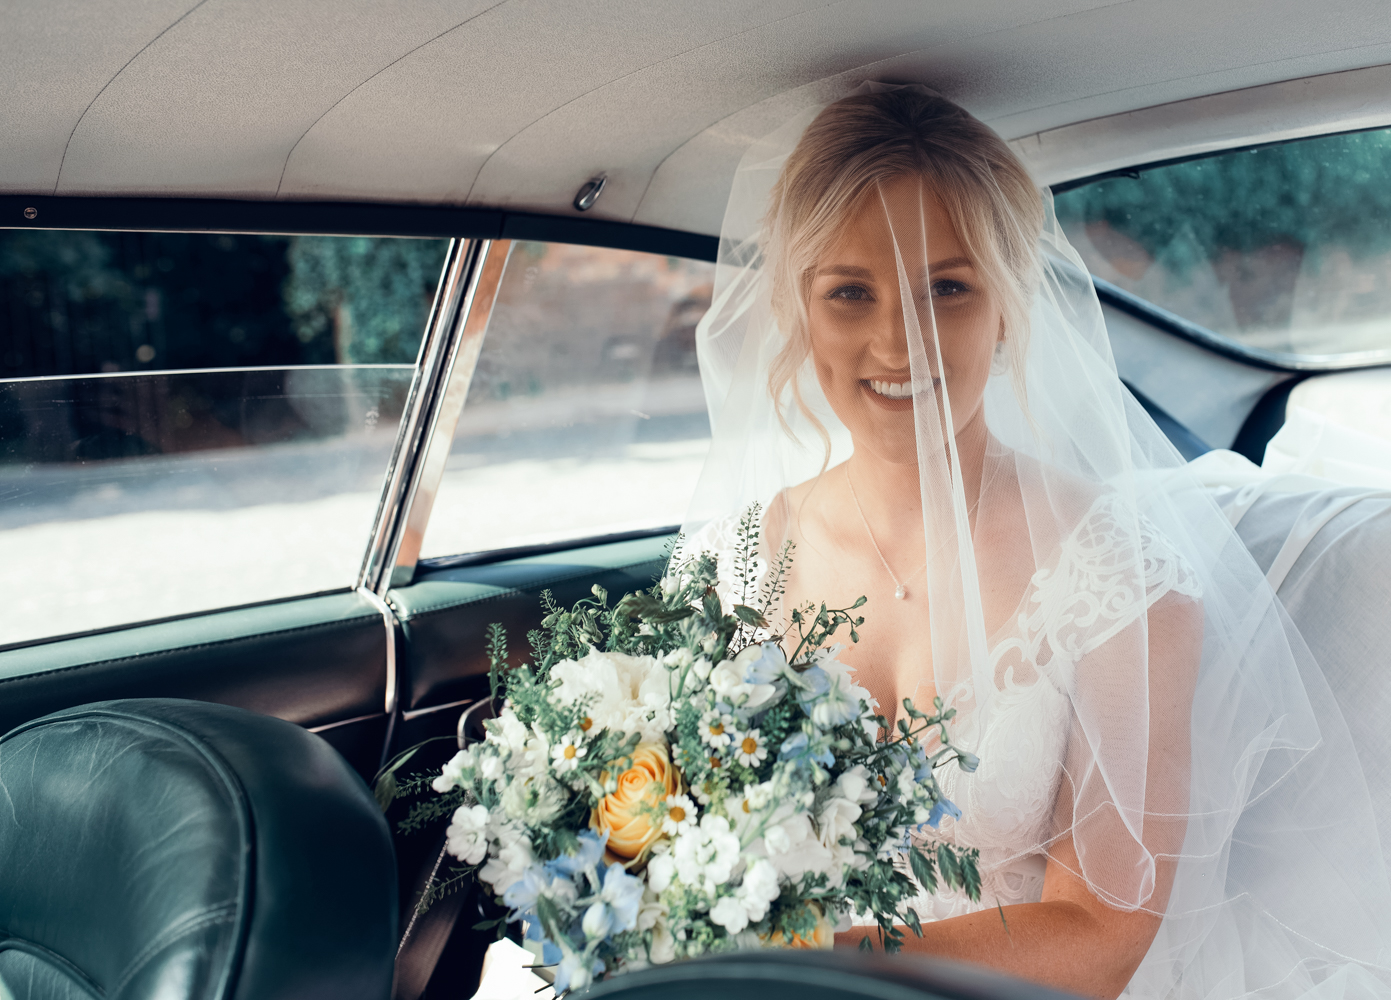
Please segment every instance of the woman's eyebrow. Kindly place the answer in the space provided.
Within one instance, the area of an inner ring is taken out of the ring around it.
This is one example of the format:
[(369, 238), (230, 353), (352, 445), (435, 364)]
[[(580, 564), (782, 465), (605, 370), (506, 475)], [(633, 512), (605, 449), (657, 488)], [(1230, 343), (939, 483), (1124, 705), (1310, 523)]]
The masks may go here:
[(833, 276), (863, 279), (870, 279), (874, 276), (870, 269), (849, 265), (842, 265), (834, 264), (823, 268), (819, 268), (817, 272), (818, 276)]
[(929, 274), (935, 271), (948, 270), (965, 267), (973, 267), (971, 260), (965, 257), (959, 256), (957, 257), (949, 258), (929, 264), (928, 269)]

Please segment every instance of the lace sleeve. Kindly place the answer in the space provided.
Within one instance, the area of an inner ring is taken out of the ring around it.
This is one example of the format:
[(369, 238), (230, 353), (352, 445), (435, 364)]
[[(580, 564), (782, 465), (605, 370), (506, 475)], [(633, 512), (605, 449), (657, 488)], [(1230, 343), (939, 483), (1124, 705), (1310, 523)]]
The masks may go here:
[(1070, 535), (1063, 541), (1056, 564), (1035, 573), (1027, 617), (1021, 622), (1037, 664), (1058, 655), (1072, 664), (1101, 646), (1171, 593), (1198, 599), (1203, 590), (1191, 565), (1146, 516), (1128, 507), (1115, 493), (1100, 496)]

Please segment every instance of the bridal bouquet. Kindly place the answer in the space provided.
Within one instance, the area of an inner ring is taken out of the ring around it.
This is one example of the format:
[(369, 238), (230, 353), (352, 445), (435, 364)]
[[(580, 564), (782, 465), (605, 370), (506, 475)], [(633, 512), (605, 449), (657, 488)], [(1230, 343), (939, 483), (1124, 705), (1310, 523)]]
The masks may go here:
[(843, 627), (856, 642), (863, 597), (848, 609), (806, 606), (791, 611), (788, 635), (771, 635), (766, 615), (783, 590), (792, 550), (786, 545), (764, 577), (758, 555), (758, 508), (741, 520), (735, 577), (744, 591), (728, 611), (717, 594), (717, 557), (708, 553), (673, 558), (666, 576), (649, 591), (627, 595), (611, 609), (603, 589), (566, 611), (543, 594), (547, 614), (525, 665), (509, 669), (505, 637), (495, 625), (489, 639), (494, 699), (506, 697), (484, 740), (459, 752), (430, 783), (436, 796), (415, 805), (406, 827), (449, 814), (446, 850), (462, 863), (450, 881), (477, 877), (541, 947), (543, 963), (556, 965), (556, 991), (579, 988), (606, 974), (729, 949), (766, 946), (829, 947), (837, 920), (855, 911), (876, 918), (883, 947), (894, 951), (902, 941), (901, 922), (920, 933), (919, 916), (900, 904), (942, 882), (978, 897), (976, 855), (921, 835), (958, 809), (940, 794), (933, 769), (950, 762), (972, 771), (976, 759), (951, 744), (940, 698), (929, 715), (906, 701), (895, 734), (828, 641)]

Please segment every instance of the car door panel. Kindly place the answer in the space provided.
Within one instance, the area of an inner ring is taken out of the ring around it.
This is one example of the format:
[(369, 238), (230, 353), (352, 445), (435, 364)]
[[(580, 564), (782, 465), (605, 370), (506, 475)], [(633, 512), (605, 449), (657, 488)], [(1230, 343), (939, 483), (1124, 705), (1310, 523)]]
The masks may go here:
[(558, 604), (566, 607), (589, 595), (595, 583), (607, 589), (611, 603), (626, 592), (647, 588), (662, 570), (671, 536), (663, 535), (524, 557), (497, 563), (425, 572), (412, 585), (391, 590), (389, 600), (401, 621), (404, 640), (402, 707), (408, 712), (487, 696), (488, 662), (484, 648), (488, 625), (499, 622), (507, 631), (514, 664), (527, 656), (526, 633), (541, 623), (540, 593), (549, 588)]
[[(0, 732), (58, 709), (104, 699), (136, 697), (183, 697), (243, 707), (320, 730), (362, 770), (375, 767), (385, 726), (386, 670), (386, 632), (381, 611), (356, 593), (346, 592), (213, 613), (23, 647), (0, 653)], [(374, 730), (376, 746), (366, 753)]]

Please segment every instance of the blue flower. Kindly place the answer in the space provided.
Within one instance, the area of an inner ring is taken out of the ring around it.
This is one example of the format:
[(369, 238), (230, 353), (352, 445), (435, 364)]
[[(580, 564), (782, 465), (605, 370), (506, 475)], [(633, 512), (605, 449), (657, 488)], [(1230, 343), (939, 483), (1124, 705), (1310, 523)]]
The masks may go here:
[(979, 764), (979, 757), (973, 754), (958, 748), (954, 748), (958, 755), (957, 760), (958, 766), (962, 771), (970, 773), (975, 771)]
[(639, 909), (643, 898), (644, 884), (640, 878), (628, 874), (620, 863), (612, 863), (605, 874), (601, 898), (613, 912), (615, 931), (631, 931), (636, 925)]
[(554, 943), (544, 936), (540, 923), (536, 920), (528, 920), (525, 924), (525, 936), (527, 940), (540, 942), (542, 947), (541, 965), (554, 965), (560, 962), (563, 956), (562, 950)]
[(575, 853), (562, 855), (546, 863), (546, 871), (553, 875), (567, 878), (571, 878), (578, 873), (591, 870), (596, 866), (602, 857), (607, 837), (607, 831), (601, 836), (587, 830), (579, 834), (579, 848)]
[(589, 968), (585, 968), (583, 953), (569, 952), (564, 955), (555, 971), (554, 991), (558, 995), (570, 989), (580, 990), (589, 985), (595, 977), (605, 971), (602, 961), (594, 960)]
[(955, 820), (959, 820), (962, 814), (959, 808), (949, 800), (944, 797), (939, 797), (937, 801), (933, 806), (926, 824), (935, 830), (944, 816), (950, 816)]
[[(764, 642), (760, 646), (747, 649), (740, 654), (738, 659), (743, 662), (744, 669), (743, 680), (745, 684), (770, 684), (782, 675), (787, 665), (785, 654), (776, 642)], [(754, 649), (758, 650), (757, 656), (753, 654)]]
[(824, 738), (813, 742), (805, 732), (798, 732), (788, 737), (782, 744), (779, 751), (779, 760), (800, 763), (817, 762), (828, 768), (834, 763), (834, 757)]
[(823, 669), (817, 666), (813, 666), (799, 673), (791, 672), (790, 677), (794, 679), (799, 689), (797, 695), (798, 700), (804, 709), (809, 709), (809, 703), (824, 695), (830, 689), (830, 678)]
[(550, 881), (542, 866), (533, 865), (525, 871), (520, 879), (507, 888), (503, 894), (503, 902), (517, 914), (529, 914), (534, 912), (537, 900)]

